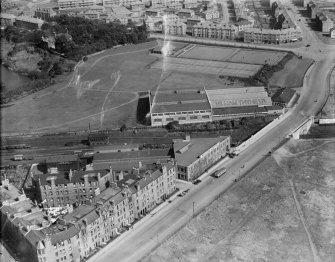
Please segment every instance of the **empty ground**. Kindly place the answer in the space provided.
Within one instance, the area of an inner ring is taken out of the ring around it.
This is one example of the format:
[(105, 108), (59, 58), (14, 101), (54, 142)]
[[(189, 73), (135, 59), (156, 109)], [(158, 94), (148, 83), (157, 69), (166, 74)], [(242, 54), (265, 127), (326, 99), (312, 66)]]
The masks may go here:
[(284, 67), (284, 69), (274, 73), (273, 75), (269, 80), (269, 84), (273, 86), (284, 87), (291, 87), (293, 88), (302, 86), (304, 77), (306, 72), (311, 65), (313, 64), (313, 60), (309, 58), (305, 58), (299, 59), (299, 58), (295, 56), (287, 62)]
[[(279, 149), (243, 179), (237, 183), (177, 233), (165, 242), (144, 260), (145, 262), (158, 261), (301, 261), (319, 261), (330, 262), (335, 260), (335, 161), (335, 140), (301, 140), (299, 141), (291, 141), (283, 147)], [(301, 210), (300, 215), (297, 210)]]

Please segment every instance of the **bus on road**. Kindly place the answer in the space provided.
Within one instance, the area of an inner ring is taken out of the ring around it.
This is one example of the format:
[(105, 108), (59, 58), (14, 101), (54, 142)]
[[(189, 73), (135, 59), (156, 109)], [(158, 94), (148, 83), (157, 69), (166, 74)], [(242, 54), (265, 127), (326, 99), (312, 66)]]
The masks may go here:
[(225, 174), (227, 170), (225, 169), (227, 168), (222, 168), (214, 172), (214, 177), (218, 178), (224, 174)]

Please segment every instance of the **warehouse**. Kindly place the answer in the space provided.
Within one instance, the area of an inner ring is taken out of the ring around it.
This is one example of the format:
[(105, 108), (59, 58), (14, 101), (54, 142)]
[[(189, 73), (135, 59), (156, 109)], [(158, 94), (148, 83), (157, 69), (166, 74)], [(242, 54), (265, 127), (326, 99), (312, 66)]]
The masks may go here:
[(271, 99), (268, 95), (264, 87), (244, 87), (242, 88), (212, 89), (207, 89), (206, 92), (211, 108), (212, 112), (212, 118), (215, 122), (215, 120), (229, 119), (267, 114), (275, 109), (279, 110), (278, 114), (282, 111), (280, 107), (273, 107)]
[(150, 94), (150, 103), (151, 125), (154, 126), (162, 126), (166, 125), (170, 122), (178, 121), (181, 124), (195, 123), (204, 122), (208, 122), (212, 121), (211, 108), (206, 94), (204, 90), (200, 91), (195, 90), (191, 91), (167, 91), (157, 92), (154, 94)]
[(242, 117), (280, 114), (283, 109), (279, 106), (273, 106), (270, 98), (264, 87), (242, 87), (240, 88), (212, 89), (204, 88), (202, 90), (164, 91), (154, 93), (150, 93), (150, 113), (152, 126), (164, 126), (171, 122), (177, 122), (181, 124), (208, 122), (225, 119), (242, 118)]

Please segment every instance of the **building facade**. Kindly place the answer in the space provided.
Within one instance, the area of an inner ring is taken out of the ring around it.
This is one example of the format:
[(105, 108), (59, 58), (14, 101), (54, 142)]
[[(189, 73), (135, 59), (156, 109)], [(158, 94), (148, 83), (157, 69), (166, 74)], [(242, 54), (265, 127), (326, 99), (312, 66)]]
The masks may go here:
[(58, 0), (58, 4), (59, 10), (70, 9), (82, 8), (89, 7), (96, 5), (96, 1), (94, 0)]
[(51, 6), (40, 6), (36, 8), (34, 15), (35, 17), (43, 20), (46, 21), (50, 20), (50, 19), (56, 15), (56, 12), (52, 9), (55, 7)]
[(162, 28), (164, 33), (168, 35), (175, 35), (184, 36), (186, 33), (186, 24), (180, 21), (175, 21), (171, 22), (164, 23)]
[(5, 27), (9, 26), (13, 26), (16, 18), (16, 16), (11, 14), (1, 13), (0, 15), (1, 23), (1, 27), (5, 28)]
[(33, 181), (39, 200), (43, 203), (43, 207), (57, 207), (64, 206), (68, 204), (73, 205), (71, 204), (79, 205), (101, 193), (100, 192), (108, 187), (111, 181), (112, 175), (112, 170), (102, 170), (80, 171), (59, 172), (56, 168), (52, 168), (48, 174), (45, 174), (34, 176)]
[(278, 30), (266, 29), (252, 28), (250, 28), (245, 30), (244, 35), (244, 42), (247, 43), (264, 43), (275, 44), (286, 43), (290, 42), (301, 41), (303, 36), (301, 30), (298, 28), (291, 28)]
[(184, 140), (178, 139), (174, 140), (174, 151), (177, 168), (178, 178), (183, 180), (190, 181), (194, 180), (204, 173), (208, 169), (215, 163), (222, 158), (229, 152), (230, 148), (230, 137), (206, 138), (196, 138), (192, 139), (188, 137)]
[(21, 195), (14, 197), (18, 200), (4, 202), (0, 209), (1, 211), (2, 233), (11, 236), (10, 248), (23, 256), (31, 262), (79, 262), (88, 257), (121, 233), (129, 228), (136, 217), (141, 217), (163, 201), (175, 191), (176, 167), (170, 163), (166, 165), (158, 165), (152, 168), (135, 170), (130, 174), (123, 175), (119, 174), (110, 187), (97, 196), (64, 215), (60, 215), (55, 223), (51, 223), (49, 216), (30, 201)]
[(25, 16), (19, 16), (16, 18), (15, 25), (17, 27), (29, 30), (33, 30), (40, 29), (44, 22), (42, 19)]
[(219, 24), (208, 22), (202, 22), (198, 24), (193, 26), (192, 31), (192, 36), (196, 37), (207, 38), (212, 38), (226, 40), (233, 40), (238, 37), (238, 29), (235, 25), (229, 24)]

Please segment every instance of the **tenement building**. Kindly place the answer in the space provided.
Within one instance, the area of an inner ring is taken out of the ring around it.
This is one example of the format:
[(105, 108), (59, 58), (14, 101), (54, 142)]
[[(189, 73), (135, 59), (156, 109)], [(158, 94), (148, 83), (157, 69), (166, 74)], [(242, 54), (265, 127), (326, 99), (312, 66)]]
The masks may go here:
[(201, 22), (193, 26), (192, 31), (192, 36), (197, 37), (207, 38), (211, 38), (227, 40), (234, 40), (238, 35), (238, 27), (232, 24), (220, 23), (205, 22)]
[(245, 30), (244, 35), (244, 42), (249, 43), (261, 43), (278, 44), (283, 43), (294, 42), (300, 40), (302, 40), (302, 33), (300, 29), (301, 28), (296, 27), (294, 28), (290, 28), (277, 30), (271, 29), (249, 28)]
[(99, 195), (102, 190), (109, 186), (112, 176), (112, 170), (105, 170), (69, 171), (70, 172), (59, 171), (55, 168), (51, 168), (47, 174), (41, 174), (33, 176), (33, 181), (39, 200), (43, 203), (43, 207), (58, 207), (70, 204), (80, 205), (87, 200)]
[(52, 223), (47, 214), (23, 195), (10, 194), (11, 186), (6, 188), (7, 201), (3, 201), (1, 209), (1, 230), (4, 235), (10, 235), (11, 239), (4, 239), (12, 251), (19, 253), (29, 261), (34, 262), (79, 262), (91, 255), (104, 245), (127, 229), (138, 218), (144, 215), (167, 198), (175, 191), (176, 169), (173, 164), (167, 164), (135, 169), (130, 174), (118, 173), (113, 176), (113, 181), (109, 187), (98, 195), (66, 214), (59, 216), (57, 221)]
[(177, 169), (178, 178), (188, 181), (194, 180), (202, 174), (208, 169), (216, 162), (225, 156), (229, 152), (230, 148), (230, 137), (222, 137), (222, 136), (215, 138), (196, 138), (192, 139), (188, 135), (185, 140), (179, 139), (174, 140), (174, 151)]

